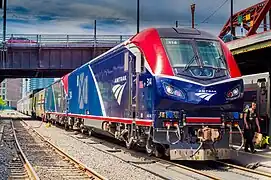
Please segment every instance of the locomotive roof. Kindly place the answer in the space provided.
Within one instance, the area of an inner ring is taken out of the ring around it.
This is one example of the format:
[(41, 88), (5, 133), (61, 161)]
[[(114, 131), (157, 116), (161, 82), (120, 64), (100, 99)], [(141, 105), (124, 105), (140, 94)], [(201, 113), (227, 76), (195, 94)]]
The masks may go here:
[[(153, 30), (157, 31), (159, 35), (159, 38), (177, 38), (196, 39), (201, 39), (218, 40), (218, 37), (215, 36), (211, 34), (201, 30), (190, 28), (177, 28), (171, 27), (173, 28), (148, 28), (144, 30), (130, 38), (130, 40), (133, 40), (134, 38), (138, 38), (138, 36), (143, 36), (139, 38), (139, 41), (145, 41), (145, 35), (143, 35), (147, 32), (151, 32)], [(104, 56), (109, 54), (113, 52), (124, 45), (126, 43), (124, 42), (116, 46), (104, 53), (100, 55), (81, 66), (77, 68), (70, 73), (72, 73), (77, 70), (88, 65), (93, 62), (98, 60)], [(151, 37), (153, 35), (152, 33)]]
[(156, 28), (157, 32), (158, 32), (160, 37), (163, 38), (187, 38), (204, 39), (217, 40), (219, 39), (215, 36), (205, 31), (200, 30), (191, 28), (176, 28), (172, 27), (174, 28)]

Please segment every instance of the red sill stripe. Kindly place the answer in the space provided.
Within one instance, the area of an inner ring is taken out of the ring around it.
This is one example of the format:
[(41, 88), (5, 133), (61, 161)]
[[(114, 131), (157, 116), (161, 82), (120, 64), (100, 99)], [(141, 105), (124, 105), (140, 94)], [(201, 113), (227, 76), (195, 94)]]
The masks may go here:
[(186, 119), (186, 123), (221, 123), (221, 118), (213, 117), (215, 118), (210, 117), (206, 118), (207, 117), (187, 117)]
[[(95, 116), (88, 115), (72, 114), (68, 114), (68, 116), (78, 118), (87, 118), (93, 120), (107, 121), (121, 123), (132, 124), (132, 119), (116, 118), (109, 117)], [(136, 122), (137, 125), (148, 126), (152, 126), (152, 122), (151, 120), (137, 119)], [(63, 116), (67, 116), (67, 114), (63, 113), (51, 112), (47, 112), (47, 114), (53, 114)]]

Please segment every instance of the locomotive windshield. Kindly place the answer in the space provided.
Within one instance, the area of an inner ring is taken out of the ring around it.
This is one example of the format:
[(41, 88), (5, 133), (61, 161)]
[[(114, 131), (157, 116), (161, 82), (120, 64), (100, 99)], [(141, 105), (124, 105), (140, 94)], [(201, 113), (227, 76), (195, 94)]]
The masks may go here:
[[(194, 66), (209, 67), (222, 69), (226, 69), (224, 58), (219, 42), (208, 40), (194, 40), (196, 41), (189, 40), (173, 39), (165, 38), (167, 39), (163, 39), (163, 42), (172, 65), (172, 67), (184, 67), (188, 65), (190, 66), (188, 67)], [(195, 56), (196, 56), (195, 60), (191, 61)]]
[[(182, 67), (186, 66), (195, 55), (195, 53), (193, 47), (192, 42), (188, 40), (180, 40), (168, 39), (164, 39), (164, 43), (166, 47), (167, 52), (170, 60), (173, 67)], [(197, 63), (198, 62), (194, 61), (189, 65), (197, 65)]]
[(202, 63), (204, 67), (207, 66), (211, 67), (218, 68), (226, 69), (224, 58), (219, 42), (213, 41), (207, 41), (199, 40), (201, 41), (196, 41), (196, 45), (198, 50), (199, 55), (202, 61)]

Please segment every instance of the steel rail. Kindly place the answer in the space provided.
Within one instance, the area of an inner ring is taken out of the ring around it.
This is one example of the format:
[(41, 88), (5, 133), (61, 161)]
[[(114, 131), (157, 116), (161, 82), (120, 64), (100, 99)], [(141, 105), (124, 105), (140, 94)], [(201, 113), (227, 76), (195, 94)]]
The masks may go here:
[(24, 166), (30, 179), (39, 180), (40, 180), (40, 179), (36, 173), (34, 169), (26, 157), (24, 153), (21, 148), (16, 135), (16, 130), (13, 123), (13, 120), (11, 120), (11, 124), (13, 132), (14, 140), (15, 138), (16, 145), (19, 151), (18, 153), (21, 157), (19, 158), (24, 162)]
[(206, 177), (210, 178), (214, 180), (219, 180), (221, 179), (217, 177), (213, 175), (212, 175), (209, 173), (205, 173), (203, 172), (189, 167), (179, 164), (169, 161), (161, 159), (154, 157), (153, 158), (160, 162), (164, 162), (165, 163), (173, 165), (171, 166), (176, 166), (189, 171), (193, 172)]
[[(209, 172), (207, 174), (207, 172), (205, 173), (196, 169), (191, 168), (184, 165), (179, 164), (166, 160), (154, 157), (150, 158), (154, 160), (153, 162), (158, 162), (166, 164), (170, 164), (172, 166), (178, 167), (192, 172), (209, 178), (211, 179), (218, 180), (222, 178), (217, 177)], [(223, 162), (218, 160), (214, 160), (214, 162), (221, 164), (224, 166), (232, 167), (233, 168), (243, 171), (271, 178), (271, 174), (263, 172), (250, 169), (236, 165)], [(87, 144), (92, 147), (98, 150), (107, 154), (109, 154), (125, 162), (127, 162), (141, 169), (146, 170), (142, 167), (141, 167), (132, 161), (127, 161), (127, 160), (104, 150), (98, 148), (89, 144), (78, 138), (71, 136), (69, 136), (77, 140)], [(40, 136), (42, 136), (41, 134), (34, 129), (24, 121), (23, 121), (26, 125), (32, 129)], [(164, 178), (164, 177), (158, 174), (156, 175), (162, 178)], [(132, 150), (128, 150), (128, 149), (124, 151), (126, 151), (130, 152)], [(148, 170), (147, 171), (154, 174), (152, 171)], [(42, 137), (47, 141), (48, 142), (46, 138)], [(121, 148), (122, 150), (125, 148)]]
[[(171, 166), (175, 166), (180, 168), (197, 174), (200, 175), (210, 178), (214, 180), (219, 180), (221, 179), (215, 176), (209, 174), (211, 173), (205, 173), (201, 171), (195, 169), (182, 165), (169, 161), (154, 157), (149, 157), (153, 160), (155, 160), (152, 162), (160, 162), (162, 164), (170, 164)], [(157, 173), (153, 173), (153, 172), (149, 170), (139, 166), (135, 163), (133, 161), (129, 161), (125, 159), (111, 153), (104, 150), (100, 149), (85, 142), (80, 139), (77, 138), (73, 136), (69, 136), (71, 137), (90, 146), (93, 147), (93, 148), (105, 153), (115, 157), (125, 162), (132, 164), (132, 165), (142, 169), (158, 176), (162, 178), (164, 177), (162, 176)], [(134, 154), (134, 151), (127, 149), (124, 150), (127, 152), (133, 152)], [(125, 148), (121, 148), (122, 150)]]
[[(212, 172), (206, 172), (202, 171), (183, 165), (166, 160), (160, 158), (152, 157), (151, 158), (152, 162), (156, 163), (158, 162), (162, 164), (168, 164), (173, 167), (178, 167), (185, 170), (201, 175), (215, 180), (219, 180), (222, 178), (215, 176), (217, 175), (212, 174)], [(163, 176), (150, 170), (146, 169), (143, 167), (139, 166), (137, 162), (130, 161), (124, 158), (118, 156), (107, 151), (106, 150), (100, 149), (90, 144), (89, 144), (78, 138), (70, 135), (70, 137), (86, 144), (100, 151), (115, 157), (123, 161), (128, 163), (141, 169), (149, 172), (155, 175), (164, 179), (166, 178)], [(253, 170), (243, 167), (232, 164), (231, 164), (216, 160), (213, 161), (220, 164), (224, 165), (222, 166), (226, 166), (230, 167), (243, 171), (271, 178), (271, 174), (266, 173), (264, 172)], [(124, 148), (120, 148), (123, 150), (125, 149), (125, 151), (134, 153), (134, 151), (130, 150)], [(25, 123), (29, 126), (26, 122), (23, 123)], [(35, 131), (39, 134), (36, 130)]]
[(271, 174), (269, 173), (259, 171), (251, 169), (236, 165), (228, 163), (227, 163), (220, 161), (217, 160), (215, 161), (214, 162), (222, 164), (222, 165), (238, 169), (244, 171), (252, 173), (263, 176), (271, 178)]
[(71, 156), (66, 153), (57, 146), (53, 144), (53, 143), (49, 141), (42, 135), (33, 128), (27, 124), (24, 120), (21, 120), (24, 124), (36, 133), (39, 137), (50, 145), (52, 149), (53, 149), (61, 156), (65, 158), (71, 162), (73, 164), (78, 165), (74, 167), (76, 167), (82, 171), (83, 171), (92, 179), (106, 180), (108, 179), (104, 177), (98, 173), (94, 170), (88, 167)]
[[(165, 164), (170, 164), (170, 165), (178, 167), (192, 172), (215, 180), (220, 180), (221, 178), (216, 176), (211, 173), (213, 172), (204, 172), (193, 168), (170, 161), (155, 157), (151, 157), (151, 158), (153, 161), (154, 162), (159, 162)], [(267, 177), (271, 177), (271, 174), (266, 173), (264, 172), (253, 170), (243, 167), (231, 164), (226, 163), (219, 161), (215, 161), (215, 160), (213, 161), (224, 165), (225, 166), (231, 167), (240, 170), (256, 174)], [(76, 137), (72, 136), (71, 137), (90, 146), (107, 154), (109, 154), (117, 158), (122, 160), (122, 161), (134, 164), (131, 160), (130, 162), (111, 153), (103, 150), (91, 145)], [(134, 151), (126, 149), (124, 148), (120, 148), (123, 150), (128, 152), (132, 152)], [(140, 168), (143, 169), (145, 168)]]

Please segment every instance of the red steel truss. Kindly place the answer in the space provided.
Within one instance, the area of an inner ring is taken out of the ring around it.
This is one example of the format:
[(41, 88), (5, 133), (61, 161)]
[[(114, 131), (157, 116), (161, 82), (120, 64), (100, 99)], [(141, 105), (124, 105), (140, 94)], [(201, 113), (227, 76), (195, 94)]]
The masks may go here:
[[(264, 28), (265, 32), (267, 29), (266, 20), (266, 16), (269, 11), (269, 22), (271, 28), (271, 10), (270, 12), (271, 4), (271, 0), (266, 0), (262, 2), (261, 2), (250, 7), (246, 9), (242, 10), (238, 12), (233, 15), (233, 30), (234, 34), (232, 35), (235, 35), (235, 28), (239, 26), (238, 19), (239, 16), (242, 16), (243, 27), (248, 31), (246, 35), (246, 36), (250, 36), (251, 35), (256, 34), (256, 32), (262, 21), (263, 23), (264, 21)], [(220, 39), (221, 38), (227, 34), (230, 30), (231, 23), (230, 20), (232, 18), (229, 18), (227, 22), (224, 26), (219, 35)], [(247, 15), (251, 17), (250, 18), (246, 18)]]

